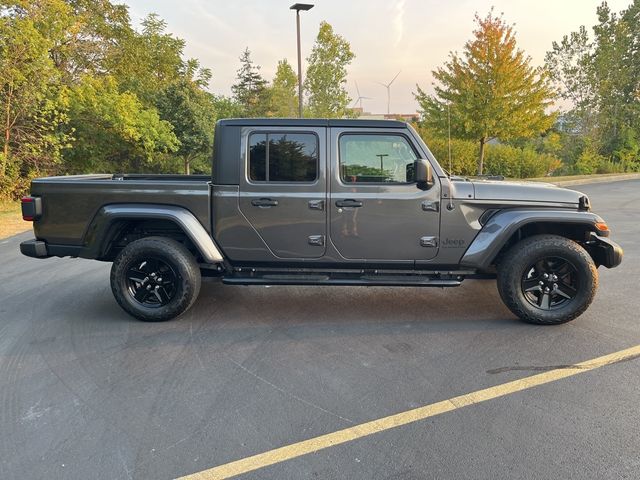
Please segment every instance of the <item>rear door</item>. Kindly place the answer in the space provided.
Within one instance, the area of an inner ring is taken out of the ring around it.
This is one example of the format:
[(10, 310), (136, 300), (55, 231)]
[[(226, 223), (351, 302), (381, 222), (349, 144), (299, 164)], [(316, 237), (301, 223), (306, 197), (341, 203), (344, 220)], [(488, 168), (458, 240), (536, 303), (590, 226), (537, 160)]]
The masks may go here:
[(288, 259), (321, 257), (325, 252), (326, 232), (326, 127), (281, 127), (275, 128), (257, 127), (243, 130), (242, 140), (244, 147), (244, 173), (241, 177), (239, 202), (240, 210), (275, 256)]
[(380, 129), (359, 131), (353, 128), (330, 128), (331, 162), (329, 208), (330, 238), (341, 255), (348, 259), (399, 261), (427, 260), (436, 256), (438, 251), (440, 185), (436, 176), (436, 184), (426, 191), (418, 188), (414, 173), (414, 161), (420, 157), (419, 150), (409, 135), (403, 129)]

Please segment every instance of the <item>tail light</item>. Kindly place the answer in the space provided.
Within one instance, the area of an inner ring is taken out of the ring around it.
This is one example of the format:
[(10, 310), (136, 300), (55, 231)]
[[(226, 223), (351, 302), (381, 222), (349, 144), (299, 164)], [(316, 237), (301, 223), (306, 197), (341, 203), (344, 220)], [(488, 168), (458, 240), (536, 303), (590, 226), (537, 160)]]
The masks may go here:
[(28, 221), (33, 221), (37, 220), (41, 217), (42, 213), (42, 201), (40, 197), (32, 197), (23, 197), (21, 201), (22, 212), (22, 216), (23, 220)]

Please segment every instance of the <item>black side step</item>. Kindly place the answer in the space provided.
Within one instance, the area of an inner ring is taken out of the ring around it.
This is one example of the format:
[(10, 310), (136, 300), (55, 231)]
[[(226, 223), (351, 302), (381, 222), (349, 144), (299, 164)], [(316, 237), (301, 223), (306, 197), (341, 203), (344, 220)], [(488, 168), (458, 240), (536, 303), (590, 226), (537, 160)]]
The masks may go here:
[(223, 277), (223, 283), (233, 285), (316, 285), (320, 286), (324, 285), (329, 286), (405, 286), (428, 287), (455, 287), (460, 285), (463, 280), (434, 278), (423, 276), (414, 275), (398, 276), (389, 276), (379, 275), (352, 277), (334, 277), (327, 275), (275, 275), (247, 276), (231, 276)]

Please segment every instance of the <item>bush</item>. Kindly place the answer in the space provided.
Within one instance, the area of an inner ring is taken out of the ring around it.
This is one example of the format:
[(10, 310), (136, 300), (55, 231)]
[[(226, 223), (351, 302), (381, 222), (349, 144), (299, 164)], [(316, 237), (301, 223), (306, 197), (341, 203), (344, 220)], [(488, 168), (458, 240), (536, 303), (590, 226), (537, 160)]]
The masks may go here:
[(539, 153), (529, 147), (523, 149), (506, 145), (499, 144), (495, 145), (488, 145), (485, 157), (485, 173), (495, 175), (502, 175), (506, 177), (519, 178), (526, 178), (548, 176), (561, 166), (561, 160), (553, 155), (544, 153)]
[(594, 149), (587, 147), (582, 152), (577, 159), (575, 165), (575, 170), (577, 174), (593, 174), (597, 172), (599, 166), (605, 164), (606, 158), (596, 152)]
[[(451, 153), (452, 161), (451, 169), (453, 174), (460, 175), (475, 175), (477, 171), (477, 162), (478, 148), (474, 143), (466, 140), (452, 139), (451, 144)], [(433, 137), (425, 140), (430, 150), (444, 169), (449, 170), (448, 155), (448, 143), (447, 139)]]
[(38, 175), (34, 172), (23, 173), (13, 165), (10, 164), (6, 166), (5, 176), (0, 177), (0, 200), (16, 200), (28, 194), (31, 180)]
[[(503, 144), (488, 144), (485, 150), (485, 173), (492, 175), (504, 175), (505, 177), (520, 178), (540, 177), (550, 175), (562, 165), (561, 159), (549, 153), (538, 153), (531, 147), (521, 148)], [(477, 159), (479, 151), (479, 144), (469, 140), (451, 139), (452, 165), (452, 174), (472, 176), (477, 174)], [(418, 126), (417, 130), (443, 168), (448, 169), (448, 140), (435, 134), (428, 129)]]
[(596, 168), (596, 173), (602, 174), (621, 173), (625, 173), (625, 166), (621, 163), (610, 160), (603, 158)]

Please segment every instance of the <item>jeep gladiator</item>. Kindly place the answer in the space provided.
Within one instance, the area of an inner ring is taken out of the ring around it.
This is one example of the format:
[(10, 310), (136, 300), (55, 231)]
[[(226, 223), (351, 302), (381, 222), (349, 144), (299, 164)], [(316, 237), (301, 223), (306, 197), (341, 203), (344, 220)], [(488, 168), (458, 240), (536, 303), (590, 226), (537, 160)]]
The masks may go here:
[(144, 321), (166, 321), (186, 311), (197, 298), (202, 276), (216, 277), (228, 285), (311, 285), (453, 287), (470, 278), (496, 278), (499, 292), (508, 309), (525, 321), (540, 324), (555, 324), (572, 320), (586, 310), (596, 293), (599, 266), (614, 267), (622, 261), (622, 249), (609, 238), (609, 229), (603, 219), (591, 211), (589, 199), (582, 193), (547, 184), (464, 178), (447, 175), (411, 125), (396, 121), (300, 119), (230, 119), (217, 122), (211, 176), (179, 175), (101, 174), (33, 179), (30, 196), (22, 200), (23, 217), (33, 222), (35, 239), (21, 243), (21, 252), (31, 257), (77, 257), (113, 262), (110, 278), (113, 295), (125, 311)]

